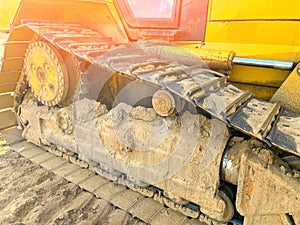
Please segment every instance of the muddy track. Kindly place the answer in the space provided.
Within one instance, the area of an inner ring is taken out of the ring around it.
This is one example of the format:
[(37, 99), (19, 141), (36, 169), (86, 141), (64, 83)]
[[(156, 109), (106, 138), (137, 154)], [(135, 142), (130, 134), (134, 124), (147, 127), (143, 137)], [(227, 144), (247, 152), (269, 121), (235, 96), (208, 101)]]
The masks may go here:
[(20, 136), (18, 129), (11, 129), (2, 132), (7, 142), (5, 142), (1, 136), (0, 171), (0, 224), (116, 224), (131, 224), (135, 225), (150, 224), (157, 225), (161, 224), (184, 225), (203, 225), (207, 224), (194, 219), (189, 219), (181, 214), (163, 206), (162, 204), (150, 198), (146, 198), (140, 194), (92, 173), (90, 170), (83, 169), (32, 144), (27, 142)]
[[(138, 200), (145, 200), (132, 205), (122, 198), (110, 198), (117, 193), (110, 191), (113, 187), (117, 192), (121, 187), (97, 175), (96, 182), (86, 183), (81, 183), (81, 186), (74, 184), (74, 177), (81, 177), (80, 174), (85, 174), (84, 170), (53, 155), (40, 148), (28, 143), (20, 137), (18, 131), (14, 130), (6, 133), (8, 144), (0, 132), (0, 224), (111, 224), (115, 225), (119, 224), (138, 225), (146, 224), (143, 220), (150, 224), (157, 224), (206, 225), (197, 220), (191, 220), (187, 218), (179, 213), (167, 208), (152, 199), (145, 198), (138, 193), (132, 191), (122, 187), (122, 191), (119, 191), (119, 197), (125, 196), (133, 201)], [(106, 184), (102, 190), (95, 192), (93, 185), (98, 182), (102, 184)], [(75, 170), (75, 174), (68, 176), (69, 180), (64, 178), (62, 175), (68, 175), (64, 172), (70, 168)], [(0, 43), (4, 42), (8, 35), (0, 33)], [(4, 46), (0, 45), (0, 59), (2, 58), (3, 50)], [(57, 158), (53, 163), (47, 164), (50, 158)], [(40, 151), (41, 157), (31, 152)], [(51, 170), (52, 165), (56, 167), (53, 174)], [(64, 166), (56, 165), (57, 162), (61, 162)], [(144, 211), (138, 210), (144, 206)], [(148, 217), (150, 211), (152, 212), (151, 217)], [(131, 212), (120, 209), (125, 208)], [(0, 60), (0, 68), (3, 61)], [(37, 164), (42, 163), (42, 166)], [(44, 163), (41, 162), (46, 159)]]
[(107, 201), (96, 197), (92, 194), (82, 189), (78, 186), (68, 181), (62, 177), (48, 171), (27, 159), (7, 146), (1, 136), (0, 153), (0, 224), (128, 224), (141, 225), (145, 223), (116, 207)]

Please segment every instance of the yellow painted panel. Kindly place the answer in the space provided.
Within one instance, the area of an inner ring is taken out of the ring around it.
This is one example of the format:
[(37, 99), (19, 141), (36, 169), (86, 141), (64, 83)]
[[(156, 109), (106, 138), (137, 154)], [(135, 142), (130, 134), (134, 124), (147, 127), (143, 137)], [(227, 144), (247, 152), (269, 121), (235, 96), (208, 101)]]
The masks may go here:
[(186, 48), (191, 49), (195, 48), (200, 49), (208, 50), (225, 51), (234, 51), (237, 57), (255, 58), (260, 59), (278, 60), (287, 61), (291, 61), (296, 62), (300, 61), (300, 54), (298, 54), (300, 51), (300, 46), (284, 45), (257, 44), (245, 43), (237, 43), (215, 42), (207, 42), (204, 44), (193, 42), (175, 42), (178, 44)]
[(210, 0), (210, 7), (211, 10), (210, 15), (210, 20), (261, 20), (280, 19), (284, 20), (289, 19), (293, 20), (296, 19), (300, 19), (300, 15), (299, 11), (300, 5), (300, 0), (287, 0), (289, 1), (273, 0)]
[(2, 31), (9, 30), (11, 22), (13, 21), (15, 15), (18, 8), (19, 4), (21, 0), (0, 0), (0, 31)]
[[(299, 21), (298, 26), (296, 32), (296, 37), (300, 37), (300, 23)], [(300, 46), (300, 38), (296, 38), (295, 43), (295, 45)]]
[(300, 22), (290, 21), (237, 21), (233, 22), (210, 22), (207, 24), (205, 42), (217, 42), (238, 43), (242, 43), (278, 45), (294, 45), (299, 44), (300, 40), (299, 31)]
[[(183, 43), (178, 43), (185, 47), (192, 50), (194, 48), (207, 50), (209, 49), (218, 51), (222, 50), (231, 51), (231, 50), (235, 52), (237, 57), (241, 57), (259, 59), (279, 60), (286, 61), (291, 61), (295, 62), (300, 61), (300, 55), (298, 54), (300, 51), (300, 46), (282, 45), (253, 44), (242, 43), (208, 42), (204, 44), (190, 43), (187, 42)], [(290, 72), (291, 71), (287, 71), (272, 69), (258, 67), (242, 66), (234, 65), (232, 71), (230, 75), (230, 81), (235, 82), (247, 84), (257, 85), (262, 86), (274, 87), (275, 89), (279, 87), (287, 77)], [(274, 93), (274, 89), (272, 89), (272, 93)]]
[(247, 91), (250, 91), (253, 95), (258, 97), (264, 100), (265, 100), (269, 101), (270, 99), (274, 94), (277, 90), (277, 88), (270, 87), (264, 86), (255, 85), (239, 83), (232, 82), (232, 84), (240, 89)]
[(252, 67), (246, 66), (234, 65), (233, 68), (232, 72), (230, 75), (229, 81), (249, 84), (266, 86), (279, 88), (283, 82), (287, 77), (290, 72), (291, 71), (285, 71), (273, 69), (258, 67)]

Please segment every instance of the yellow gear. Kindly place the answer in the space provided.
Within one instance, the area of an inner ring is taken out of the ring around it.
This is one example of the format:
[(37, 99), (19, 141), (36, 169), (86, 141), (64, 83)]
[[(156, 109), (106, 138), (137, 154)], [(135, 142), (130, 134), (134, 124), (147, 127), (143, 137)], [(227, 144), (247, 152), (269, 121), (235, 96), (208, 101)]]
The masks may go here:
[(25, 72), (30, 87), (35, 96), (44, 104), (49, 106), (53, 106), (62, 102), (66, 97), (69, 89), (68, 84), (68, 79), (67, 70), (63, 61), (63, 59), (59, 52), (49, 45), (41, 41), (37, 41), (29, 44), (26, 54), (24, 65)]

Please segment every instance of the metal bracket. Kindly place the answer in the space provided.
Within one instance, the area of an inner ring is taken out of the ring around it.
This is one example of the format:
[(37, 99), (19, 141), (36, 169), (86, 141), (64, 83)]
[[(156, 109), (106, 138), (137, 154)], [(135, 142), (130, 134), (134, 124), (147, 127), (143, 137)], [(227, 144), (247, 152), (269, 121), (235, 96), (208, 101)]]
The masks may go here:
[(299, 63), (284, 82), (274, 95), (271, 100), (271, 102), (277, 102), (281, 105), (290, 110), (295, 112), (300, 113), (300, 67), (300, 63)]

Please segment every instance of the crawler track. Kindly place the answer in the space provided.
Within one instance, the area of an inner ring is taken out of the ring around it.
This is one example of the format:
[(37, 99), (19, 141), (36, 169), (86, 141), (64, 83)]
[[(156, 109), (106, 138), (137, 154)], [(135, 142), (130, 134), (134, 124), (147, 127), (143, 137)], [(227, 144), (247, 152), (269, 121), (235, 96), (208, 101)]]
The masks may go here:
[[(90, 29), (77, 24), (41, 23), (24, 21), (24, 26), (19, 28), (28, 30), (32, 35), (36, 35), (52, 44), (58, 49), (72, 56), (76, 64), (80, 80), (75, 97), (81, 99), (98, 100), (99, 94), (98, 86), (103, 84), (103, 80), (110, 78), (112, 74), (118, 74), (132, 80), (152, 85), (167, 90), (192, 105), (198, 111), (210, 118), (216, 118), (233, 133), (238, 132), (248, 138), (255, 138), (268, 145), (280, 155), (289, 163), (293, 163), (294, 168), (299, 168), (300, 144), (299, 128), (300, 124), (300, 115), (286, 109), (275, 103), (270, 103), (257, 98), (247, 92), (243, 91), (228, 83), (226, 77), (209, 70), (204, 69), (198, 58), (188, 54), (176, 54), (177, 48), (165, 43), (157, 42), (147, 42), (126, 44), (116, 48), (112, 40)], [(15, 108), (22, 104), (24, 94), (27, 90), (27, 83), (21, 72), (23, 56), (17, 57), (10, 57), (12, 50), (25, 51), (29, 41), (20, 41), (12, 35), (7, 44), (12, 46), (6, 49), (6, 54), (3, 62), (2, 73), (12, 82), (18, 81), (17, 86), (8, 84), (5, 88), (9, 91), (15, 90)], [(158, 203), (153, 203), (153, 212), (146, 209), (147, 213), (143, 214), (138, 204), (137, 210), (130, 204), (131, 208), (123, 208), (147, 223), (153, 223), (163, 206)], [(101, 197), (108, 201), (113, 201), (113, 195), (119, 196), (122, 192), (132, 192), (124, 187), (114, 183), (105, 197), (100, 186), (92, 192), (101, 189)], [(94, 175), (93, 171), (85, 170), (87, 172), (64, 174), (69, 176), (69, 180), (79, 185), (85, 184), (85, 180)], [(77, 163), (89, 168), (88, 163), (82, 163), (68, 155), (58, 151), (53, 152)], [(33, 160), (43, 160), (43, 155), (51, 158), (48, 153), (38, 154), (31, 153), (33, 157), (26, 155)], [(57, 164), (64, 165), (60, 158), (56, 163), (47, 169), (60, 170), (64, 167), (57, 167)], [(20, 71), (9, 70), (12, 63), (20, 63)], [(147, 189), (139, 190), (147, 195)], [(153, 197), (161, 200), (159, 195)], [(204, 215), (198, 212), (201, 219)], [(145, 201), (153, 201), (145, 197)], [(105, 183), (102, 185), (111, 185), (111, 183)], [(58, 148), (65, 147), (57, 145)], [(81, 33), (75, 36), (74, 33)]]
[[(86, 62), (92, 63), (92, 67), (101, 68), (112, 73), (119, 72), (135, 79), (155, 84), (167, 89), (171, 92), (190, 102), (201, 109), (222, 120), (229, 126), (240, 131), (245, 134), (254, 137), (275, 147), (300, 157), (300, 136), (293, 131), (298, 130), (300, 124), (300, 115), (282, 107), (275, 103), (271, 103), (255, 98), (249, 93), (241, 90), (226, 82), (226, 77), (217, 76), (208, 71), (203, 70), (203, 65), (197, 66), (202, 61), (188, 54), (185, 56), (181, 55), (179, 59), (173, 52), (168, 50), (168, 44), (162, 43), (130, 44), (114, 50), (114, 46), (110, 38), (105, 38), (96, 32), (88, 28), (75, 24), (44, 23), (26, 22), (25, 20), (23, 29), (31, 29), (33, 33), (36, 33), (60, 49), (69, 53), (74, 57), (79, 59), (78, 66), (82, 74), (86, 72), (84, 68)], [(11, 64), (20, 61), (24, 57), (10, 57), (11, 51), (14, 50), (21, 52), (25, 50), (29, 42), (25, 41), (16, 41), (13, 36), (8, 40), (7, 45), (11, 45), (6, 51), (3, 61), (2, 74), (6, 74), (7, 79), (12, 79), (4, 88), (14, 87), (13, 78), (18, 80), (20, 85), (22, 84), (22, 78), (20, 81), (16, 73), (21, 74), (22, 64), (20, 64), (20, 71), (10, 71)], [(89, 84), (83, 82), (81, 89), (86, 91), (81, 92), (82, 96), (89, 93)], [(160, 66), (157, 68), (140, 71), (139, 68), (156, 64)], [(24, 87), (17, 87), (17, 99), (24, 90)], [(224, 103), (219, 107), (215, 107), (220, 101)], [(191, 64), (196, 66), (184, 66), (181, 64)], [(74, 32), (80, 32), (81, 36), (75, 35)], [(175, 61), (178, 63), (171, 63)]]
[[(55, 211), (61, 213), (57, 217), (57, 221), (63, 220), (64, 216), (68, 219), (67, 213), (74, 207), (73, 211), (77, 210), (83, 213), (94, 212), (95, 216), (89, 215), (89, 222), (96, 224), (133, 224), (140, 225), (144, 224), (159, 225), (201, 225), (212, 224), (209, 219), (203, 217), (203, 221), (207, 220), (207, 223), (201, 222), (197, 219), (189, 219), (180, 213), (169, 208), (165, 208), (164, 205), (151, 198), (145, 197), (139, 193), (129, 189), (124, 186), (112, 182), (96, 174), (89, 169), (85, 169), (71, 162), (65, 157), (58, 157), (42, 148), (29, 143), (21, 137), (20, 131), (15, 128), (2, 131), (3, 135), (11, 149), (25, 157), (34, 163), (51, 172), (57, 175), (53, 182), (58, 180), (63, 183), (62, 177), (71, 183), (72, 189), (76, 189), (75, 185), (86, 191), (85, 193), (77, 189), (78, 195), (71, 204), (64, 206), (61, 211), (57, 209), (61, 206), (55, 205), (52, 207), (57, 207)], [(48, 223), (51, 220), (44, 220), (47, 218), (40, 218), (40, 222)], [(87, 207), (92, 201), (91, 208), (100, 209), (95, 211)], [(82, 216), (81, 222), (79, 218), (77, 222), (84, 223), (85, 219)], [(45, 201), (43, 204), (47, 204)]]
[(0, 200), (1, 204), (0, 209), (0, 224), (7, 224), (66, 224), (121, 225), (125, 224), (140, 225), (145, 225), (145, 223), (105, 200), (97, 197), (91, 193), (82, 189), (77, 185), (69, 182), (61, 176), (57, 175), (22, 156), (17, 152), (10, 150), (12, 148), (16, 149), (21, 146), (28, 149), (24, 151), (24, 155), (28, 155), (31, 151), (38, 150), (35, 146), (17, 141), (15, 144), (11, 142), (11, 148), (7, 146), (4, 142), (0, 133)]

